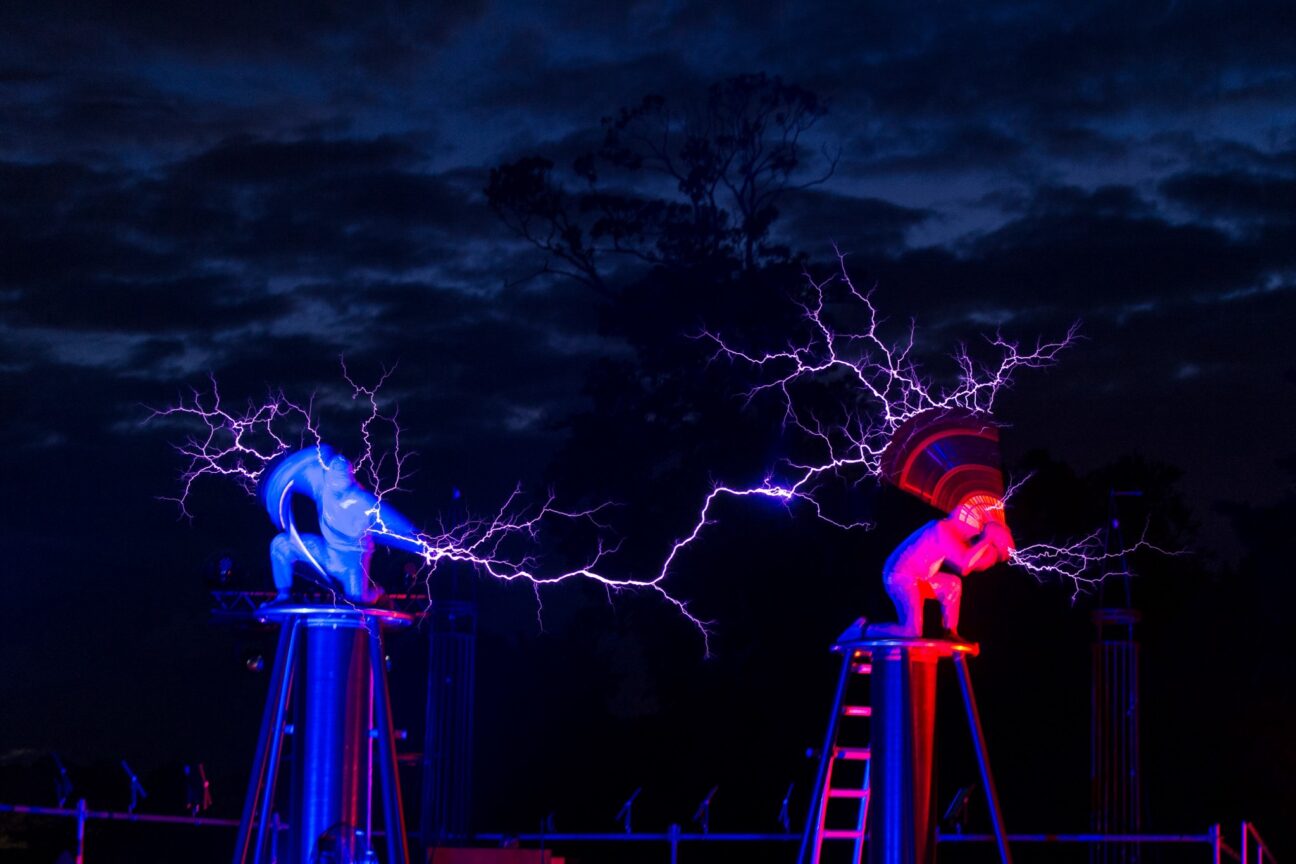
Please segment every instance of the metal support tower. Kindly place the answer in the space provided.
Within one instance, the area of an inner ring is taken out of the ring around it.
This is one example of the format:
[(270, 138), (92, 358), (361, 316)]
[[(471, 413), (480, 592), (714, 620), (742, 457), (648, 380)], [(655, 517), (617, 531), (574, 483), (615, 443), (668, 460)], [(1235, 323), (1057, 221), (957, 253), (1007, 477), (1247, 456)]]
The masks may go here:
[[(1135, 629), (1142, 616), (1133, 605), (1131, 575), (1127, 559), (1122, 554), (1120, 580), (1105, 580), (1099, 590), (1099, 607), (1091, 614), (1096, 630), (1092, 647), (1091, 698), (1091, 829), (1097, 833), (1136, 834), (1142, 830), (1142, 801), (1140, 753), (1140, 648)], [(1091, 846), (1090, 864), (1136, 864), (1140, 859), (1139, 845), (1110, 843)], [(1104, 552), (1125, 549), (1118, 507), (1119, 498), (1139, 497), (1141, 492), (1111, 490)]]
[[(286, 861), (292, 864), (316, 864), (325, 860), (343, 864), (375, 860), (373, 847), (372, 798), (376, 744), (385, 834), (386, 864), (409, 864), (382, 637), (383, 628), (410, 624), (409, 615), (380, 609), (302, 604), (267, 607), (254, 614), (259, 621), (280, 625), (280, 638), (256, 752), (235, 847), (234, 864)], [(276, 818), (276, 787), (286, 738), (290, 738), (294, 765), (286, 850), (276, 840), (266, 841)]]
[[(851, 861), (860, 864), (866, 848), (868, 864), (931, 864), (935, 861), (936, 833), (933, 760), (936, 704), (936, 670), (940, 659), (952, 658), (956, 667), (1001, 862), (1012, 863), (967, 659), (980, 651), (977, 644), (936, 639), (863, 637), (863, 619), (840, 638), (832, 650), (843, 653), (843, 667), (801, 846), (799, 864), (819, 864), (825, 841), (846, 840), (852, 843)], [(840, 720), (847, 717), (871, 717), (871, 742), (867, 748), (839, 746)], [(835, 797), (858, 801), (853, 830), (828, 828), (827, 806)], [(834, 763), (840, 758), (866, 762), (862, 783), (855, 788), (833, 787)], [(844, 704), (851, 673), (871, 674), (871, 705)]]
[(432, 849), (449, 839), (468, 836), (471, 796), (476, 628), (476, 603), (469, 600), (434, 600), (427, 618), (429, 647), (425, 739), (422, 760), (421, 833), (425, 849)]

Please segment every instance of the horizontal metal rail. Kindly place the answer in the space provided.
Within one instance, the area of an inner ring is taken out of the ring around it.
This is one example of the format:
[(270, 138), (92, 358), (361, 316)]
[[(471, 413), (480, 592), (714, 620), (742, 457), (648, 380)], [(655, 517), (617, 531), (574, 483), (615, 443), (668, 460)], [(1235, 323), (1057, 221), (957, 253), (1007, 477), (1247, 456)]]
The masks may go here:
[[(497, 833), (473, 835), (472, 840), (489, 843), (509, 841), (526, 842), (721, 842), (787, 842), (800, 840), (801, 835), (788, 833), (724, 833), (668, 832), (537, 833), (521, 833), (517, 834)], [(1008, 834), (1009, 841), (1023, 843), (1085, 843), (1212, 844), (1216, 836), (1210, 832), (1202, 834), (1164, 834), (1032, 833)], [(937, 841), (944, 843), (995, 843), (994, 834), (971, 834), (937, 833)]]
[(173, 824), (207, 827), (237, 827), (240, 820), (200, 817), (92, 810), (86, 809), (0, 804), (0, 813), (9, 813), (90, 820), (98, 820), (122, 822)]
[(668, 832), (641, 832), (571, 833), (475, 834), (472, 839), (479, 842), (496, 843), (511, 841), (526, 842), (699, 842), (705, 841), (720, 842), (791, 842), (800, 840), (801, 834), (781, 833), (764, 833)]
[[(1063, 834), (1048, 833), (1028, 834), (1011, 834), (1007, 836), (1010, 842), (1023, 843), (1124, 843), (1169, 844), (1180, 843), (1214, 844), (1215, 838), (1214, 833), (1198, 834), (1161, 834), (1139, 833), (1113, 834), (1085, 833)], [(945, 843), (958, 843), (995, 842), (994, 834), (938, 834), (937, 841)]]
[[(1012, 843), (1047, 844), (1092, 844), (1115, 843), (1140, 844), (1197, 844), (1213, 846), (1215, 862), (1222, 862), (1226, 857), (1241, 864), (1276, 864), (1276, 860), (1252, 823), (1243, 821), (1240, 834), (1241, 844), (1237, 850), (1224, 843), (1219, 824), (1202, 834), (1147, 833), (1102, 834), (1098, 833), (1029, 833), (1009, 834), (1007, 840)], [(672, 861), (676, 861), (677, 847), (684, 843), (793, 843), (803, 839), (800, 833), (721, 832), (685, 832), (676, 824), (663, 832), (618, 832), (486, 833), (472, 835), (471, 842), (495, 844), (510, 842), (551, 844), (557, 843), (664, 843), (670, 847)], [(0, 813), (74, 819), (78, 822), (79, 860), (83, 862), (84, 824), (93, 820), (126, 823), (182, 825), (200, 827), (238, 828), (240, 820), (190, 816), (91, 810), (82, 799), (76, 808), (0, 804)], [(994, 843), (996, 838), (990, 833), (938, 833), (937, 842), (953, 844)], [(281, 822), (275, 827), (284, 831), (289, 827)]]

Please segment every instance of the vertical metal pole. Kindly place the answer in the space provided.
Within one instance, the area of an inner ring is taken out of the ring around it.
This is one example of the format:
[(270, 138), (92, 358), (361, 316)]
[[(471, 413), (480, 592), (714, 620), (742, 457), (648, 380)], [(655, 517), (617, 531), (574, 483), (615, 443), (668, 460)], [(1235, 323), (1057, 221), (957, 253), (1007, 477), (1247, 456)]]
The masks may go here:
[(798, 857), (798, 864), (805, 864), (808, 852), (819, 821), (819, 811), (822, 804), (824, 783), (826, 782), (827, 769), (831, 759), (842, 702), (849, 677), (854, 650), (846, 647), (827, 732), (822, 749), (814, 786), (811, 791), (810, 801)]
[(940, 652), (927, 646), (900, 645), (872, 649), (872, 739), (870, 764), (872, 797), (867, 818), (867, 857), (870, 864), (933, 864), (936, 852), (933, 769), (936, 698), (936, 674)]
[(981, 722), (965, 653), (960, 652), (954, 655), (954, 661), (959, 674), (959, 679), (969, 724), (973, 735), (981, 777), (986, 791), (995, 836), (1002, 864), (1011, 864), (1011, 857), (996, 787), (994, 782)]
[(1211, 828), (1209, 834), (1212, 842), (1213, 856), (1213, 864), (1222, 864), (1221, 835), (1221, 827), (1219, 823), (1215, 823)]
[(85, 838), (85, 829), (88, 816), (88, 809), (86, 800), (83, 798), (78, 800), (77, 807), (77, 820), (76, 824), (77, 838), (77, 845), (76, 864), (84, 864)]
[(678, 864), (678, 847), (681, 828), (678, 824), (672, 824), (669, 828), (670, 860), (671, 864)]
[(294, 714), (294, 796), (292, 816), (292, 864), (315, 864), (323, 855), (332, 854), (344, 862), (356, 857), (357, 835), (363, 827), (362, 796), (368, 728), (369, 645), (363, 615), (341, 617), (331, 612), (311, 613), (304, 622), (302, 678), (299, 701)]
[(1249, 864), (1248, 859), (1248, 843), (1249, 839), (1248, 834), (1248, 829), (1249, 825), (1245, 820), (1241, 824), (1240, 855), (1240, 864)]
[(378, 730), (379, 760), (384, 787), (385, 823), (388, 864), (408, 864), (408, 858), (402, 797), (394, 742), (395, 738), (381, 636), (381, 623), (370, 620), (367, 624), (369, 630), (370, 660), (375, 689), (373, 704), (375, 708), (375, 724)]
[(379, 682), (375, 681), (371, 664), (369, 690), (369, 707), (366, 726), (367, 735), (366, 740), (366, 813), (365, 836), (365, 851), (366, 861), (370, 857), (373, 849), (373, 796), (374, 766), (374, 738), (378, 731), (375, 725), (375, 701), (374, 688)]
[[(245, 864), (252, 845), (253, 824), (258, 818), (257, 804), (266, 781), (267, 770), (278, 757), (278, 751), (283, 729), (283, 716), (291, 681), (297, 622), (294, 620), (281, 626), (271, 681), (241, 819), (234, 854), (234, 864)], [(264, 840), (264, 829), (257, 832), (256, 860), (259, 861)], [(268, 809), (262, 809), (259, 815), (263, 826)], [(274, 756), (270, 754), (272, 737), (274, 741)], [(273, 802), (273, 791), (269, 799)]]

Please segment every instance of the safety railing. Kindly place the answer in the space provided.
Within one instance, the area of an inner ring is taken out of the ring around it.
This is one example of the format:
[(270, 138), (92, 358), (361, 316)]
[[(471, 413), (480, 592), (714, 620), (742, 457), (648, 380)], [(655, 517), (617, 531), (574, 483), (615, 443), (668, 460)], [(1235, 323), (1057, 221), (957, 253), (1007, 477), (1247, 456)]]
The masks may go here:
[[(80, 799), (75, 808), (0, 804), (0, 813), (23, 814), (37, 816), (74, 819), (76, 824), (76, 864), (85, 864), (86, 828), (87, 822), (95, 820), (132, 823), (182, 825), (198, 827), (214, 827), (237, 828), (240, 820), (205, 817), (94, 810), (89, 809), (85, 799)], [(281, 830), (284, 826), (278, 824), (276, 819), (276, 829)]]
[[(1210, 854), (1212, 864), (1221, 864), (1226, 860), (1249, 864), (1276, 864), (1276, 860), (1261, 839), (1253, 824), (1245, 821), (1242, 825), (1240, 847), (1235, 849), (1225, 841), (1222, 826), (1218, 823), (1202, 834), (1143, 833), (1113, 834), (1087, 833), (1020, 833), (1007, 835), (1008, 844), (1083, 844), (1198, 845)], [(572, 833), (482, 834), (475, 837), (478, 842), (495, 843), (514, 842), (540, 845), (544, 848), (565, 844), (592, 844), (634, 842), (666, 845), (671, 864), (676, 864), (680, 845), (714, 843), (785, 843), (800, 842), (801, 833), (766, 834), (752, 833), (701, 833), (685, 832), (677, 825), (673, 825), (665, 832), (603, 833)], [(996, 843), (994, 834), (964, 833), (938, 833), (937, 842), (943, 844)]]
[[(1225, 842), (1222, 826), (1217, 823), (1203, 834), (1170, 834), (1024, 833), (1008, 835), (1009, 844), (1090, 844), (1113, 843), (1153, 845), (1198, 845), (1208, 848), (1213, 864), (1229, 861), (1241, 864), (1278, 864), (1275, 858), (1253, 823), (1242, 822), (1238, 836), (1239, 842), (1236, 848)], [(566, 844), (604, 844), (639, 843), (664, 845), (671, 864), (676, 864), (681, 845), (773, 843), (795, 843), (801, 840), (801, 833), (686, 832), (678, 825), (672, 825), (664, 832), (478, 834), (473, 837), (474, 843), (497, 845), (507, 843), (537, 844), (545, 848)], [(239, 820), (204, 817), (91, 810), (83, 798), (75, 808), (0, 804), (0, 813), (8, 813), (71, 819), (76, 822), (77, 864), (85, 864), (86, 826), (89, 821), (102, 821), (232, 828), (238, 828)], [(942, 844), (995, 843), (994, 834), (938, 833), (937, 840)], [(275, 817), (274, 831), (287, 830)]]

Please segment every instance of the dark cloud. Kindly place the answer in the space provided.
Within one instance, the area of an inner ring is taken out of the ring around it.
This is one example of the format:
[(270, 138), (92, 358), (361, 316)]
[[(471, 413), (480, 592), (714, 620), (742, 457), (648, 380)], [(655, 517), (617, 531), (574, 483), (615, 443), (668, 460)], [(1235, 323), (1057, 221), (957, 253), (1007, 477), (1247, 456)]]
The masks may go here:
[(936, 215), (930, 210), (905, 207), (881, 199), (835, 194), (822, 188), (790, 191), (779, 199), (780, 220), (778, 230), (794, 246), (811, 250), (818, 255), (830, 254), (830, 245), (861, 254), (887, 253), (904, 247), (908, 231)]
[(922, 131), (911, 129), (903, 136), (878, 135), (852, 141), (849, 147), (851, 156), (846, 166), (852, 174), (863, 175), (894, 173), (921, 173), (934, 174), (961, 173), (973, 170), (1015, 170), (1028, 168), (1022, 159), (1028, 152), (1028, 145), (1022, 138), (985, 124), (971, 123), (948, 128), (929, 128)]
[(1296, 263), (1290, 247), (1274, 238), (1240, 239), (1210, 225), (1172, 222), (1130, 187), (1106, 187), (1091, 191), (1048, 187), (1024, 204), (1025, 211), (1000, 227), (949, 249), (922, 249), (907, 253), (880, 268), (887, 282), (923, 292), (952, 293), (958, 304), (971, 309), (990, 300), (1019, 310), (1050, 309), (1064, 316), (1125, 315), (1132, 311), (1221, 298), (1237, 288), (1259, 284)]
[(511, 50), (501, 51), (502, 62), (481, 92), (478, 108), (490, 110), (507, 110), (545, 115), (550, 124), (564, 119), (594, 126), (601, 117), (614, 115), (617, 108), (637, 103), (642, 96), (650, 93), (671, 96), (697, 92), (708, 83), (705, 74), (693, 69), (675, 53), (658, 48), (624, 60), (597, 61), (545, 54), (535, 58), (529, 51), (522, 55), (532, 62), (518, 63), (510, 58)]
[(59, 0), (47, 3), (7, 3), (1, 19), (17, 34), (68, 47), (120, 45), (125, 48), (170, 49), (201, 52), (217, 57), (301, 60), (329, 48), (344, 51), (352, 60), (367, 61), (372, 67), (385, 68), (412, 53), (416, 46), (433, 47), (481, 14), (486, 4), (480, 0), (460, 0), (437, 4), (435, 8), (419, 9), (397, 2), (353, 2), (349, 0), (312, 4), (309, 9), (292, 4), (263, 4), (247, 0), (224, 4), (220, 9), (188, 0), (162, 5), (146, 2), (117, 2), (107, 6), (88, 0)]
[(26, 292), (13, 302), (1, 305), (9, 314), (12, 325), (89, 330), (107, 330), (122, 333), (179, 331), (220, 329), (283, 315), (292, 307), (288, 298), (247, 290), (226, 276), (194, 276), (150, 281), (102, 279), (77, 279)]
[(1296, 176), (1270, 175), (1237, 172), (1227, 173), (1184, 172), (1169, 178), (1161, 184), (1160, 189), (1168, 198), (1191, 209), (1204, 218), (1236, 219), (1251, 222), (1262, 220), (1271, 224), (1275, 222), (1290, 225), (1296, 217)]

